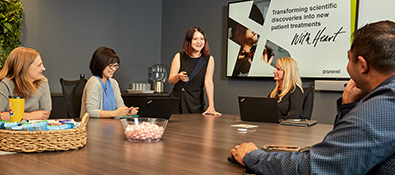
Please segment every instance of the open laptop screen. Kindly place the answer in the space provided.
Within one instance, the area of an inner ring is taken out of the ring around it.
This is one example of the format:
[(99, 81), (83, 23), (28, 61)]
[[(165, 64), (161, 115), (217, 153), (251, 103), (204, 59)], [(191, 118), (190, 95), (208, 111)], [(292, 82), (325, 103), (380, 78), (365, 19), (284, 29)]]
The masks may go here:
[(277, 99), (273, 98), (263, 97), (243, 96), (239, 96), (238, 98), (240, 114), (241, 120), (246, 121), (268, 122), (278, 123), (279, 122), (278, 118), (277, 109)]
[(164, 118), (169, 119), (171, 115), (175, 110), (175, 108), (179, 100), (178, 98), (168, 97), (147, 97), (144, 102), (145, 103), (140, 104), (139, 108), (139, 114), (138, 112), (139, 117)]

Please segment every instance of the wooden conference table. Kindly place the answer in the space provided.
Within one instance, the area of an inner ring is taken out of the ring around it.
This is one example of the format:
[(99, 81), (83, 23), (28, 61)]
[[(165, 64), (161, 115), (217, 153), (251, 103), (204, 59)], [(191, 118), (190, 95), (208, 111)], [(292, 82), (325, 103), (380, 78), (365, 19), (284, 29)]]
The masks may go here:
[[(204, 116), (197, 114), (183, 114), (181, 115), (172, 115), (168, 124), (162, 140), (155, 143), (132, 143), (126, 140), (119, 119), (89, 119), (87, 128), (88, 134), (88, 140), (86, 146), (76, 150), (57, 152), (29, 153), (20, 153), (0, 156), (0, 174), (94, 174), (199, 174), (212, 175), (216, 174), (239, 175), (245, 173), (245, 167), (227, 161), (231, 149), (237, 144), (252, 141), (260, 147), (265, 144), (294, 145), (301, 147), (309, 146), (319, 142), (332, 129), (332, 125), (320, 124), (310, 127), (287, 126), (271, 123), (245, 122), (238, 120), (239, 116), (233, 115), (224, 115), (220, 117)], [(231, 124), (242, 124), (259, 125), (255, 132), (239, 133)]]

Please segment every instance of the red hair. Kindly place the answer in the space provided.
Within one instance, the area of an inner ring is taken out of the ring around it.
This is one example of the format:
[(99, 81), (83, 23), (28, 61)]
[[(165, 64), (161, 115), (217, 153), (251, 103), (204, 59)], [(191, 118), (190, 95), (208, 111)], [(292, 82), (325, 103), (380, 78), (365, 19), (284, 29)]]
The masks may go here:
[(189, 55), (192, 55), (193, 47), (192, 49), (191, 43), (193, 36), (195, 32), (199, 32), (204, 36), (205, 44), (205, 45), (201, 51), (202, 54), (204, 55), (208, 55), (209, 53), (209, 47), (208, 43), (207, 38), (203, 29), (199, 27), (195, 26), (190, 28), (189, 28), (186, 33), (184, 40), (183, 47), (185, 53)]
[(11, 51), (6, 60), (3, 67), (0, 72), (0, 80), (5, 79), (3, 78), (8, 78), (13, 81), (14, 85), (15, 85), (14, 92), (17, 96), (21, 96), (25, 98), (29, 98), (29, 94), (36, 92), (37, 88), (41, 85), (45, 78), (31, 82), (29, 74), (29, 68), (31, 65), (39, 55), (39, 52), (31, 48), (21, 47), (17, 47)]

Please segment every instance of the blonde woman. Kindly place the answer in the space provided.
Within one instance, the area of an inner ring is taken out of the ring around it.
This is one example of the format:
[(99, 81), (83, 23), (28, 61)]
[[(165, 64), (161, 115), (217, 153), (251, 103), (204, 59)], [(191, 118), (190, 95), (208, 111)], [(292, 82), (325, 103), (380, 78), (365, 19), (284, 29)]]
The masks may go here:
[(44, 119), (48, 119), (50, 114), (52, 105), (48, 81), (43, 75), (45, 68), (39, 53), (34, 49), (23, 47), (17, 47), (8, 56), (2, 69), (0, 72), (0, 112), (2, 120), (10, 120), (8, 101), (9, 96), (17, 96), (25, 98), (25, 111), (24, 118), (25, 120)]
[(301, 113), (302, 115), (303, 91), (302, 84), (297, 64), (292, 58), (288, 57), (283, 57), (278, 59), (275, 67), (274, 74), (274, 80), (276, 80), (276, 86), (271, 92), (269, 96), (272, 98), (278, 98), (278, 110), (279, 120), (292, 119), (302, 118)]

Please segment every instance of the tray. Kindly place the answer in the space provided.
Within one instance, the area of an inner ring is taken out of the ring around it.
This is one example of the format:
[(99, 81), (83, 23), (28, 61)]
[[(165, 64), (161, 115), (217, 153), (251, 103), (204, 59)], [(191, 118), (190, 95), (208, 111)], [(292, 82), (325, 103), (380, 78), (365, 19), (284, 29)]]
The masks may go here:
[(86, 125), (89, 119), (89, 115), (87, 112), (83, 117), (79, 127), (78, 128), (61, 130), (49, 131), (20, 131), (0, 130), (0, 150), (4, 151), (13, 152), (33, 152), (56, 151), (63, 151), (77, 149), (82, 147), (86, 145), (87, 139)]

